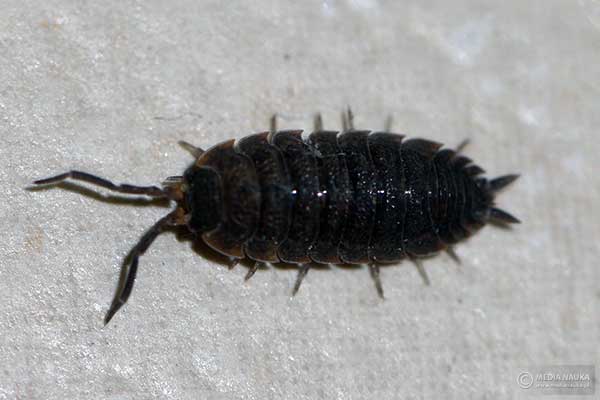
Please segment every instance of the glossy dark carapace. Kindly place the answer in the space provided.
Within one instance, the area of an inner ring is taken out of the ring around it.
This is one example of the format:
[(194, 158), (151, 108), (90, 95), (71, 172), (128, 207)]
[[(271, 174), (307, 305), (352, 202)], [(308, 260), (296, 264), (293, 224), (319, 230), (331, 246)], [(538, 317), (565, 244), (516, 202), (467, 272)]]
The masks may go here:
[(427, 278), (417, 259), (445, 250), (451, 251), (451, 246), (473, 234), (488, 222), (507, 224), (519, 221), (493, 204), (496, 193), (516, 179), (518, 175), (507, 175), (489, 180), (481, 176), (483, 170), (457, 150), (441, 149), (441, 144), (423, 139), (405, 139), (399, 134), (354, 130), (349, 122), (343, 132), (324, 131), (317, 122), (315, 132), (303, 137), (300, 130), (264, 132), (221, 143), (206, 151), (186, 143), (181, 144), (195, 156), (195, 161), (182, 176), (169, 177), (161, 187), (151, 186), (116, 185), (106, 180), (83, 172), (72, 171), (34, 183), (40, 185), (56, 183), (68, 178), (88, 182), (120, 193), (145, 195), (175, 201), (176, 208), (152, 227), (132, 250), (123, 271), (122, 280), (105, 319), (106, 324), (130, 296), (138, 266), (138, 259), (162, 231), (169, 227), (183, 225), (215, 250), (235, 260), (247, 257), (257, 261), (246, 277), (253, 274), (261, 263), (291, 262), (300, 266), (294, 294), (312, 263), (335, 264), (368, 264), (379, 294), (383, 296), (379, 275), (379, 265), (408, 258), (416, 262), (420, 272)]

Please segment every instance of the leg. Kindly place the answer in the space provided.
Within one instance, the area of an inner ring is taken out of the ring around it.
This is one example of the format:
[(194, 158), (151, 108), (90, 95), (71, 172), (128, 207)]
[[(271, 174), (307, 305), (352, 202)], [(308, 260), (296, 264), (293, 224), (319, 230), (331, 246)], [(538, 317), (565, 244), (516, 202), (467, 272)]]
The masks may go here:
[(319, 132), (323, 131), (323, 123), (322, 116), (320, 113), (316, 113), (314, 119), (313, 131), (315, 132)]
[(167, 197), (167, 193), (161, 189), (155, 186), (135, 186), (127, 184), (123, 184), (117, 185), (105, 179), (83, 172), (74, 170), (52, 177), (35, 181), (34, 184), (39, 185), (43, 185), (59, 183), (69, 178), (75, 180), (83, 181), (117, 192), (127, 194), (140, 194), (158, 198)]
[(228, 260), (228, 267), (230, 270), (234, 268), (239, 264), (240, 260), (239, 258), (231, 257), (229, 257)]
[(373, 280), (378, 294), (381, 299), (384, 299), (384, 294), (381, 282), (380, 275), (380, 270), (378, 264), (374, 263), (370, 263), (369, 268), (370, 274)]
[(415, 265), (423, 281), (426, 286), (430, 286), (430, 281), (422, 262), (419, 258), (415, 257), (414, 257), (410, 259)]
[(130, 252), (126, 258), (122, 268), (118, 287), (110, 307), (105, 317), (104, 322), (106, 326), (118, 310), (127, 302), (132, 290), (136, 276), (139, 258), (149, 247), (159, 234), (163, 232), (168, 227), (175, 225), (175, 213), (171, 213), (161, 219), (146, 232), (135, 246)]
[(310, 264), (302, 264), (299, 269), (296, 281), (294, 287), (293, 286), (292, 296), (295, 296), (297, 293), (305, 276), (306, 276), (310, 268)]
[(470, 141), (471, 140), (467, 138), (460, 142), (455, 151), (458, 154), (462, 153), (465, 148), (469, 145)]
[(193, 157), (197, 159), (198, 158), (205, 152), (202, 148), (197, 147), (185, 141), (181, 140), (178, 143), (180, 146), (190, 153)]
[(277, 132), (277, 114), (273, 114), (270, 119), (269, 122), (269, 127), (270, 125), (269, 131), (271, 135)]
[(452, 246), (448, 246), (446, 249), (447, 254), (452, 258), (452, 260), (458, 264), (461, 264), (461, 261), (459, 257)]
[(244, 279), (244, 281), (248, 281), (255, 273), (259, 268), (262, 263), (257, 261), (253, 265), (248, 271)]
[(384, 132), (392, 132), (393, 122), (393, 117), (390, 113), (386, 119), (384, 126)]
[(353, 122), (354, 116), (350, 108), (351, 107), (348, 107), (346, 112), (342, 112), (342, 123), (343, 131), (345, 132), (354, 130), (354, 124)]

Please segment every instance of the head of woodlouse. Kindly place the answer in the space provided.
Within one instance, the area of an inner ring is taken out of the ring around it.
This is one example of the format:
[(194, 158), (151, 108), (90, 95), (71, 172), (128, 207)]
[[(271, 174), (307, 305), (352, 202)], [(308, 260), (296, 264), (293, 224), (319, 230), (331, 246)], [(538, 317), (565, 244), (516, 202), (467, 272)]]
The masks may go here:
[[(184, 176), (170, 176), (163, 183), (162, 188), (155, 186), (141, 186), (126, 184), (116, 184), (104, 178), (81, 171), (73, 170), (51, 177), (34, 181), (34, 185), (48, 185), (57, 184), (69, 179), (85, 182), (119, 193), (135, 195), (145, 195), (155, 199), (170, 200), (177, 203), (177, 208), (162, 218), (143, 234), (139, 241), (130, 251), (125, 259), (119, 284), (111, 305), (105, 317), (105, 325), (127, 301), (132, 291), (138, 268), (139, 259), (146, 251), (160, 234), (171, 227), (183, 225), (187, 225), (190, 231), (197, 233), (207, 232), (217, 227), (222, 217), (222, 184), (219, 174), (210, 167), (193, 165), (185, 172)], [(195, 148), (198, 153), (203, 151)]]
[(192, 232), (201, 233), (212, 230), (218, 226), (222, 216), (222, 183), (219, 174), (210, 167), (194, 167), (189, 168), (185, 173), (184, 178), (185, 189), (182, 201), (182, 206), (186, 214), (187, 226)]

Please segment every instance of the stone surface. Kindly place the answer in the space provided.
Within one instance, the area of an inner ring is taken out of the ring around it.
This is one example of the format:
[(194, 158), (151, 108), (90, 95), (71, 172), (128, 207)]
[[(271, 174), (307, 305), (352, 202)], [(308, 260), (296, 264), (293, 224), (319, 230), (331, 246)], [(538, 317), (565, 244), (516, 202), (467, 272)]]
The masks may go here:
[[(65, 398), (164, 399), (439, 399), (524, 398), (528, 395), (515, 384), (519, 368), (541, 364), (599, 364), (599, 218), (600, 180), (598, 169), (600, 114), (600, 3), (596, 1), (377, 1), (373, 0), (284, 2), (266, 1), (107, 1), (99, 2), (2, 0), (0, 24), (0, 238), (0, 399), (60, 399)], [(114, 291), (122, 258), (146, 228), (169, 211), (166, 207), (134, 206), (121, 200), (74, 190), (24, 191), (31, 180), (76, 167), (117, 181), (152, 185), (181, 172), (191, 158), (176, 145), (182, 139), (203, 146), (267, 129), (269, 115), (279, 112), (281, 128), (310, 128), (313, 112), (322, 111), (326, 128), (339, 129), (340, 111), (349, 105), (354, 109), (358, 128), (382, 129), (387, 115), (393, 115), (396, 131), (455, 145), (466, 137), (473, 139), (467, 153), (494, 175), (521, 171), (523, 177), (500, 197), (499, 204), (525, 221), (511, 231), (489, 228), (456, 250), (464, 261), (459, 267), (444, 254), (425, 263), (433, 286), (425, 287), (410, 262), (381, 270), (387, 299), (379, 301), (366, 268), (311, 270), (297, 298), (289, 299), (296, 270), (277, 268), (259, 271), (251, 281), (243, 285), (244, 265), (229, 271), (223, 264), (192, 251), (189, 241), (165, 233), (142, 259), (137, 284), (129, 303), (106, 328), (101, 322)]]

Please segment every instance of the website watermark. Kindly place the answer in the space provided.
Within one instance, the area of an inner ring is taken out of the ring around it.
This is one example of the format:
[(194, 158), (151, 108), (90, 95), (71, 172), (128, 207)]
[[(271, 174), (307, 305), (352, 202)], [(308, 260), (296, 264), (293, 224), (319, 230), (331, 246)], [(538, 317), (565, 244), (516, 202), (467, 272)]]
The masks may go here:
[(536, 394), (559, 395), (593, 395), (595, 392), (595, 365), (554, 365), (552, 366), (535, 366), (519, 370), (516, 380), (519, 388)]

